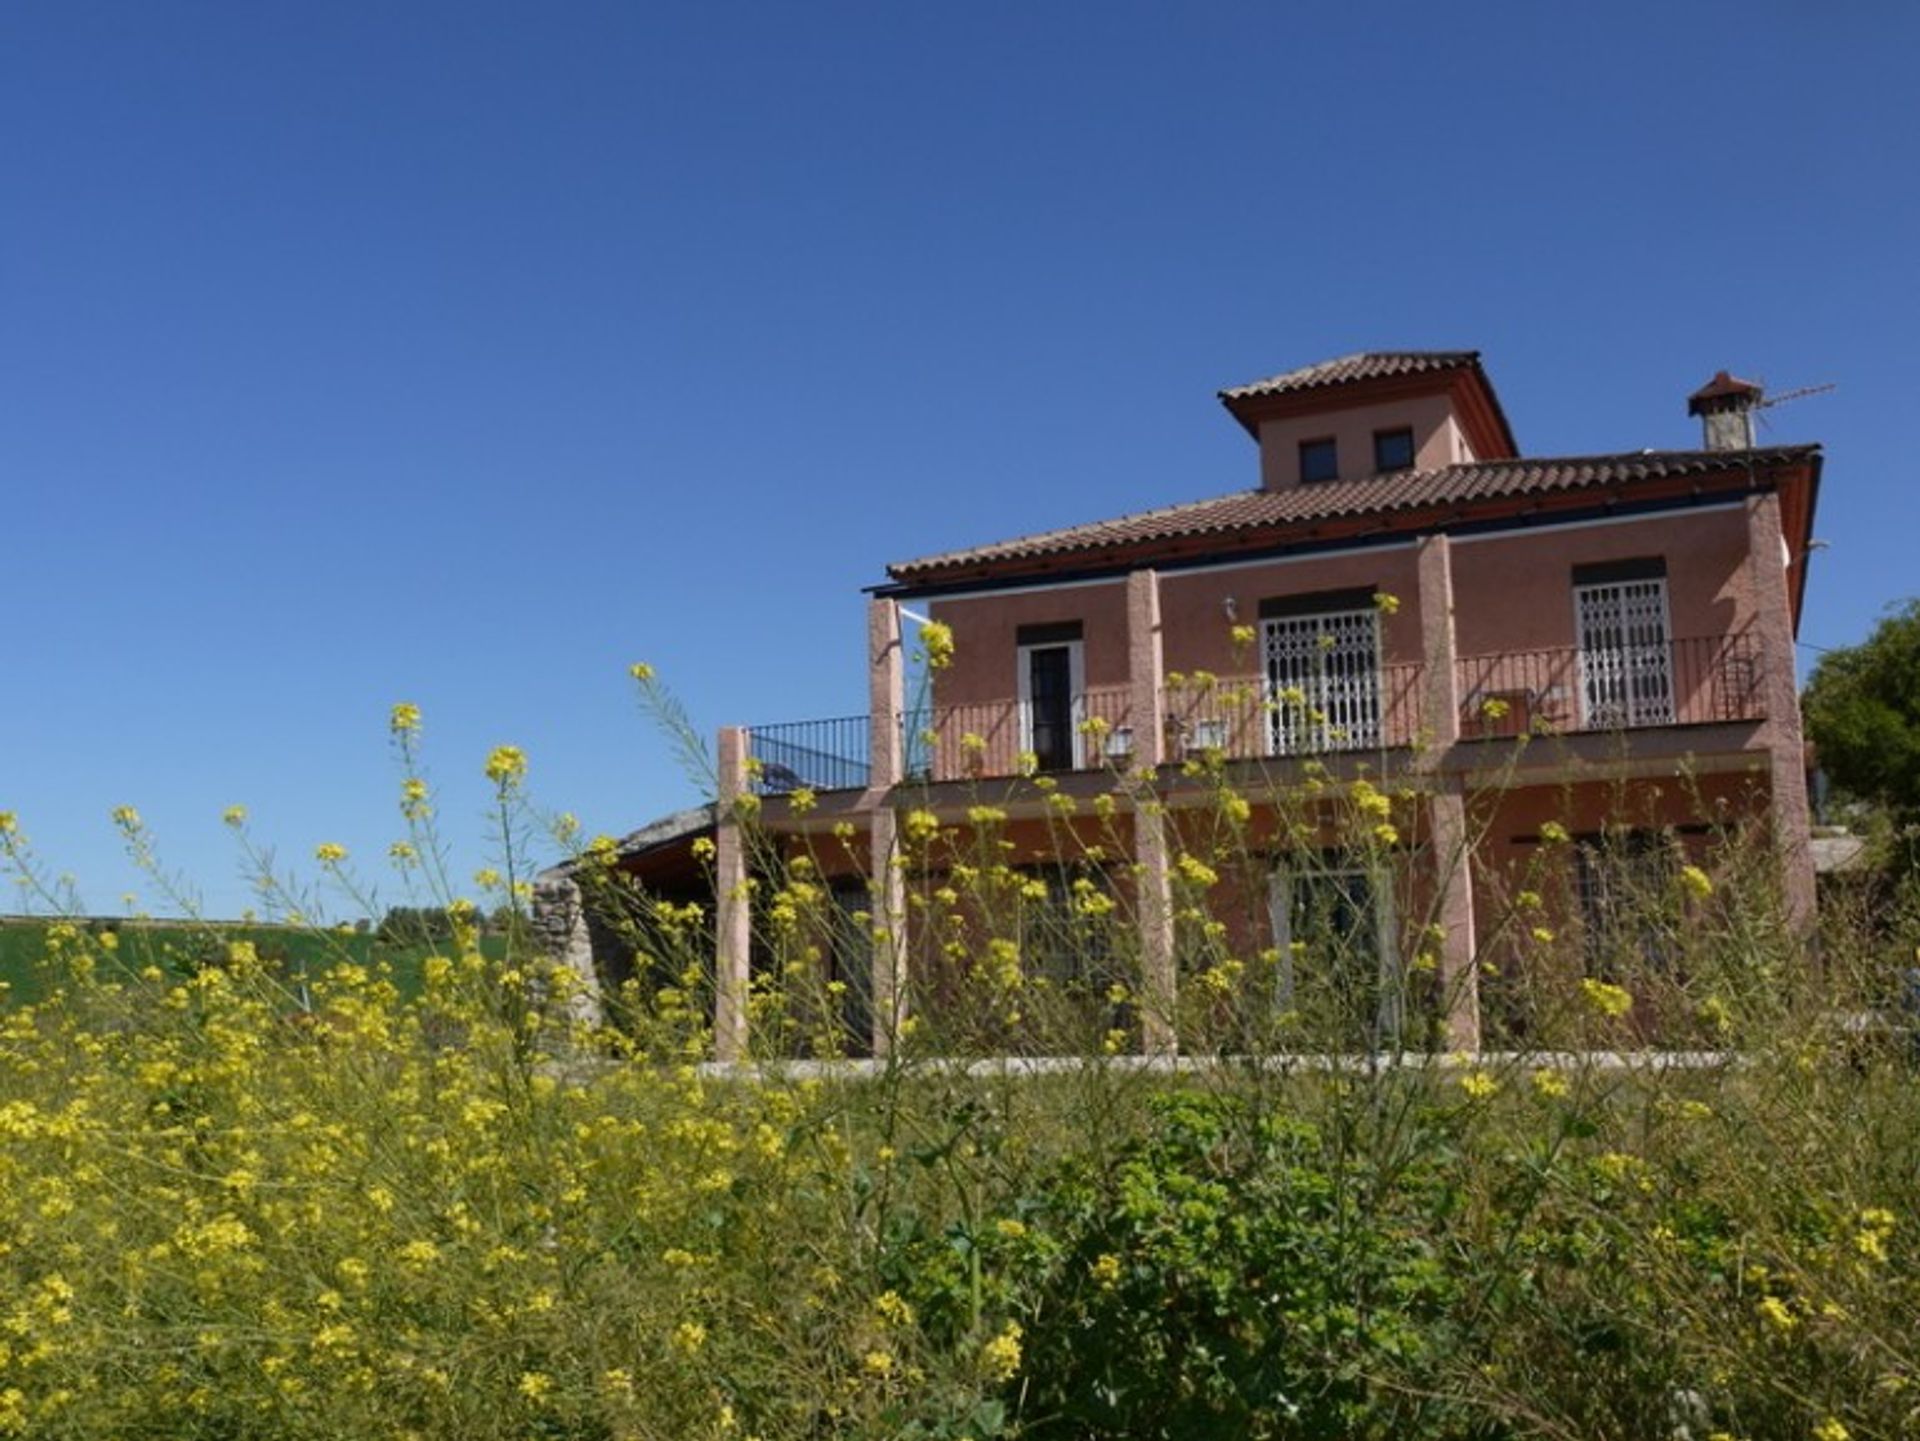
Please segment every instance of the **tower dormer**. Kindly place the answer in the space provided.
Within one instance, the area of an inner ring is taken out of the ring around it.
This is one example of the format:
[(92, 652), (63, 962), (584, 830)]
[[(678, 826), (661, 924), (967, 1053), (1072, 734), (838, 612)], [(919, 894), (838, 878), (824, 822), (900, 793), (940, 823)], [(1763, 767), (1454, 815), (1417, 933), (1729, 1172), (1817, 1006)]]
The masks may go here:
[(1512, 458), (1518, 454), (1512, 434), (1476, 351), (1424, 351), (1416, 352), (1362, 352), (1298, 369), (1220, 392), (1223, 405), (1260, 444), (1262, 488), (1267, 489), (1384, 477), (1406, 470), (1427, 470), (1471, 461)]

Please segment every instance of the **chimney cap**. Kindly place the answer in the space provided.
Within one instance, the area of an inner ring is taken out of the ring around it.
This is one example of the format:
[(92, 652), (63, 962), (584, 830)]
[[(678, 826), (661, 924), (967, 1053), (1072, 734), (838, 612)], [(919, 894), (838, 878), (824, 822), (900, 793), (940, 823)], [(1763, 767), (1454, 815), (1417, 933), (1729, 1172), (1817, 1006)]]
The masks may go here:
[(1749, 408), (1759, 401), (1764, 392), (1761, 386), (1753, 382), (1733, 376), (1723, 368), (1708, 382), (1690, 396), (1688, 402), (1688, 414), (1699, 415), (1714, 411), (1733, 410)]

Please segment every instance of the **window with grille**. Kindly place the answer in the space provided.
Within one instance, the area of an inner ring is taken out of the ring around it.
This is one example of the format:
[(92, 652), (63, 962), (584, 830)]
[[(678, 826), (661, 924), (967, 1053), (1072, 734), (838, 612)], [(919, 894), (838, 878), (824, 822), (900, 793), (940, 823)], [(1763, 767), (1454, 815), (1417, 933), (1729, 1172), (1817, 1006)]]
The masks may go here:
[(1589, 730), (1673, 724), (1675, 717), (1672, 649), (1666, 581), (1663, 575), (1574, 586), (1583, 726)]
[(1381, 697), (1378, 610), (1368, 607), (1266, 618), (1262, 624), (1270, 754), (1291, 755), (1377, 747), (1381, 742)]

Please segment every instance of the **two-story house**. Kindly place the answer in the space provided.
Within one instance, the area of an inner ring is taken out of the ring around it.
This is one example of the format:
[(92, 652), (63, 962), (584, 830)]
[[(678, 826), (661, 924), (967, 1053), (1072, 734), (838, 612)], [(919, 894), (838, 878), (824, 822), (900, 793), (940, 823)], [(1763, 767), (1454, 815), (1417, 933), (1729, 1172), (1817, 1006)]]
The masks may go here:
[[(723, 730), (719, 805), (624, 846), (622, 864), (647, 884), (712, 897), (716, 908), (716, 1040), (722, 1057), (743, 1053), (752, 945), (736, 794), (758, 793), (758, 825), (769, 835), (840, 832), (848, 903), (870, 909), (879, 943), (857, 959), (876, 1051), (888, 1047), (914, 981), (898, 822), (908, 808), (959, 823), (989, 781), (1023, 860), (1043, 859), (1058, 827), (1043, 823), (1045, 792), (1107, 792), (1123, 810), (1143, 993), (1167, 1003), (1181, 981), (1168, 889), (1190, 754), (1207, 753), (1283, 787), (1309, 763), (1317, 775), (1385, 777), (1416, 800), (1452, 1045), (1479, 1044), (1476, 907), (1553, 827), (1598, 841), (1627, 809), (1642, 824), (1684, 834), (1740, 818), (1770, 829), (1790, 916), (1804, 924), (1814, 904), (1806, 783), (1793, 654), (1821, 464), (1817, 446), (1755, 447), (1752, 425), (1761, 390), (1722, 372), (1688, 400), (1705, 429), (1701, 449), (1525, 458), (1476, 352), (1393, 352), (1350, 355), (1223, 391), (1219, 399), (1257, 446), (1258, 486), (1227, 495), (894, 564), (868, 603), (871, 692), (866, 716)], [(915, 628), (930, 621), (951, 631), (954, 652), (909, 713), (906, 670)], [(567, 921), (565, 869), (548, 878), (557, 944), (583, 947), (584, 926)], [(1275, 936), (1288, 928), (1287, 857), (1273, 857)], [(1403, 964), (1404, 937), (1378, 926), (1381, 966)], [(1138, 1043), (1164, 1051), (1175, 1039), (1149, 1012)], [(716, 846), (710, 876), (692, 864), (690, 848), (701, 833)]]

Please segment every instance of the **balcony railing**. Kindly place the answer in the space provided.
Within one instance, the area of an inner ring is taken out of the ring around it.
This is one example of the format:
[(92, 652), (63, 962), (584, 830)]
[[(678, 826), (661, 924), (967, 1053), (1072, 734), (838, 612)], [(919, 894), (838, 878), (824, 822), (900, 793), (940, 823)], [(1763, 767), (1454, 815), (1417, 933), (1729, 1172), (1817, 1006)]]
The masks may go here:
[[(1469, 739), (1604, 731), (1764, 719), (1762, 655), (1755, 637), (1735, 635), (1610, 648), (1567, 647), (1509, 652), (1457, 660), (1461, 735)], [(1412, 745), (1424, 729), (1424, 664), (1412, 663), (1336, 668), (1277, 688), (1263, 675), (1171, 677), (1162, 694), (1165, 748), (1153, 763), (1175, 762), (1208, 751), (1234, 759), (1273, 758), (1392, 749)], [(1138, 755), (1129, 687), (1087, 688), (1067, 704), (1005, 700), (910, 710), (901, 719), (906, 779), (937, 783), (1014, 776), (1029, 771), (1128, 769), (1150, 758)], [(757, 764), (756, 787), (762, 794), (863, 789), (871, 776), (869, 717), (849, 717), (751, 727), (748, 752)]]
[(1276, 687), (1263, 675), (1217, 677), (1203, 672), (1171, 681), (1165, 691), (1168, 760), (1179, 760), (1197, 752), (1217, 751), (1231, 759), (1278, 758), (1387, 749), (1411, 745), (1422, 726), (1421, 685), (1425, 667), (1417, 661), (1376, 666), (1340, 666)]
[(1763, 719), (1765, 714), (1762, 656), (1757, 639), (1747, 634), (1606, 647), (1571, 647), (1513, 652), (1462, 659), (1457, 664), (1463, 737), (1509, 737), (1529, 733), (1563, 734)]
[(908, 778), (938, 782), (1017, 775), (1029, 768), (1049, 772), (1093, 769), (1129, 764), (1133, 749), (1130, 689), (1124, 686), (1085, 689), (1069, 703), (1057, 706), (1010, 700), (919, 709), (908, 712), (904, 720), (906, 771)]
[(823, 791), (864, 788), (869, 784), (871, 736), (869, 718), (864, 715), (821, 720), (790, 722), (748, 728), (748, 754), (756, 764), (755, 789), (763, 795), (787, 794), (800, 789)]

